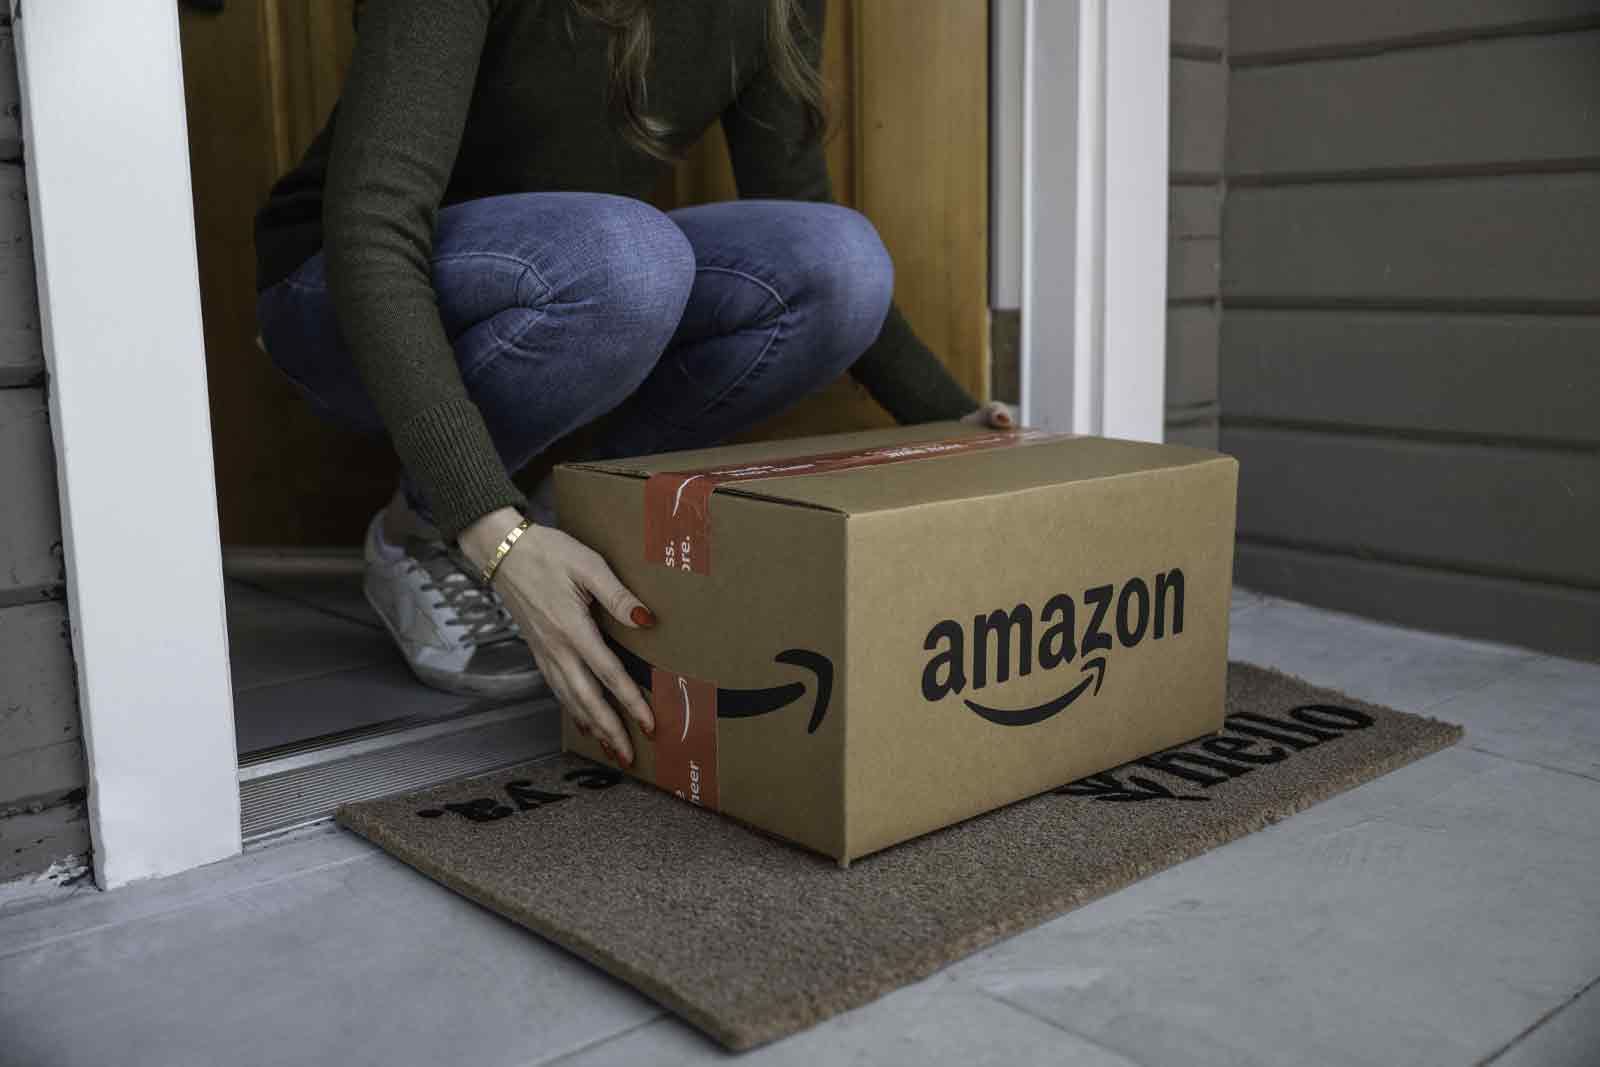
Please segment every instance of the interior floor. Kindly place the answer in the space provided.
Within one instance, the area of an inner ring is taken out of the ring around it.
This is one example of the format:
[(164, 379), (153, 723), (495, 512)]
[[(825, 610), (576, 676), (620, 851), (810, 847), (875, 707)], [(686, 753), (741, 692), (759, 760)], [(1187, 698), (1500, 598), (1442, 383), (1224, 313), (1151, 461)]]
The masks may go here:
[[(971, 956), (923, 981), (742, 1058), (750, 1063), (1087, 1064), (1103, 1067), (1266, 1064), (1594, 1065), (1600, 1032), (1600, 665), (1408, 630), (1239, 591), (1233, 603), (1231, 653), (1367, 699), (1465, 724), (1462, 743)], [(269, 1063), (562, 1065), (723, 1063), (721, 1050), (627, 986), (410, 869), (352, 834), (326, 823), (266, 840), (237, 857), (177, 876), (102, 893), (89, 886), (13, 885), (0, 893), (0, 1065)], [(430, 701), (345, 591), (298, 619), (326, 639), (286, 638), (282, 620), (308, 603), (279, 591), (231, 596), (230, 616), (242, 706), (265, 709), (249, 728), (257, 743), (291, 731), (276, 715), (319, 730), (351, 713), (332, 688), (314, 695), (343, 675), (404, 700)]]
[(259, 756), (268, 750), (395, 720), (443, 718), (474, 708), (496, 706), (494, 701), (452, 694), (421, 685), (411, 674), (399, 650), (363, 596), (360, 572), (338, 573), (330, 570), (318, 573), (256, 573), (244, 578), (233, 574), (225, 580), (230, 663), (234, 691), (237, 743), (240, 756)]

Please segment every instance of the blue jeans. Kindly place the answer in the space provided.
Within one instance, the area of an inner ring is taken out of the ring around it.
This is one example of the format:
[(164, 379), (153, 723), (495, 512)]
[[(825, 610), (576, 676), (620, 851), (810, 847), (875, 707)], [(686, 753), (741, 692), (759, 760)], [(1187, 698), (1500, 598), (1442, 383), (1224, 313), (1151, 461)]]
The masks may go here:
[[(506, 469), (513, 473), (565, 435), (618, 408), (602, 436), (589, 444), (586, 458), (608, 458), (714, 445), (792, 405), (842, 374), (878, 335), (892, 298), (893, 265), (870, 221), (852, 209), (828, 203), (751, 199), (662, 211), (636, 198), (585, 192), (532, 192), (474, 199), (440, 208), (431, 259), (432, 284), (466, 391), (479, 408)], [(258, 297), (257, 320), (270, 358), (321, 417), (359, 433), (388, 434), (341, 337), (326, 281), (324, 256), (320, 251)], [(428, 520), (433, 515), (404, 470), (399, 481), (409, 504)]]

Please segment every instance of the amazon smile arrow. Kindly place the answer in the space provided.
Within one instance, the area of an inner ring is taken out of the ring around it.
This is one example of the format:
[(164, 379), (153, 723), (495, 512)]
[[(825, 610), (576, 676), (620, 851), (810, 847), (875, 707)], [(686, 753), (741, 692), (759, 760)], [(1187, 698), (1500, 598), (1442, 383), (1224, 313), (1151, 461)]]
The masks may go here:
[(1051, 701), (1029, 708), (1015, 710), (996, 708), (980, 704), (968, 699), (964, 701), (967, 707), (984, 719), (995, 724), (1009, 726), (1024, 726), (1037, 724), (1050, 718), (1062, 711), (1071, 704), (1093, 684), (1095, 695), (1099, 692), (1106, 670), (1106, 660), (1102, 657), (1096, 657), (1083, 663), (1082, 670), (1086, 673), (1093, 670), (1093, 676), (1084, 678), (1074, 687)]
[[(755, 689), (716, 688), (717, 718), (748, 718), (772, 713), (781, 710), (802, 697), (807, 689), (803, 682), (794, 682), (772, 687)], [(815, 700), (807, 729), (808, 734), (816, 732), (828, 711), (833, 683), (833, 665), (827, 657), (807, 649), (787, 649), (774, 656), (775, 662), (808, 670), (814, 677)], [(652, 689), (653, 665), (624, 646), (608, 634), (603, 634), (606, 643), (618, 656), (629, 676), (647, 693)]]

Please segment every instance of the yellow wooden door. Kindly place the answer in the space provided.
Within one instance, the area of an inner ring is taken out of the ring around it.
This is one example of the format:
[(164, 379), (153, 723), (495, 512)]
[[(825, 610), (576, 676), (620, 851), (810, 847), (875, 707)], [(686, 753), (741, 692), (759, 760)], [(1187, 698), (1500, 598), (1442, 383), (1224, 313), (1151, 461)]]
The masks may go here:
[(255, 345), (253, 216), (276, 178), (292, 166), (321, 125), (336, 98), (353, 43), (350, 0), (229, 0), (215, 13), (181, 7), (180, 26), (221, 535), (224, 545), (358, 545), (365, 521), (393, 490), (396, 464), (387, 442), (344, 432), (319, 420)]
[[(388, 445), (322, 424), (255, 347), (252, 218), (272, 182), (298, 159), (334, 104), (352, 46), (351, 0), (229, 0), (218, 13), (184, 9), (181, 24), (222, 539), (230, 545), (351, 545), (359, 542), (364, 522), (392, 491), (396, 467)], [(979, 0), (829, 0), (824, 73), (838, 132), (827, 148), (836, 196), (873, 219), (896, 264), (896, 299), (917, 333), (976, 397), (988, 396), (987, 263), (987, 5)], [(892, 424), (888, 416), (847, 376), (787, 413), (741, 436), (751, 440)], [(736, 195), (720, 128), (714, 127), (652, 199), (664, 208)], [(566, 442), (515, 476), (525, 487), (572, 446)]]
[[(835, 198), (869, 216), (896, 264), (896, 300), (919, 336), (974, 396), (988, 400), (988, 99), (987, 4), (976, 0), (829, 0), (824, 45), (824, 75), (838, 131), (827, 147)], [(846, 375), (822, 393), (743, 435), (739, 439), (782, 437), (892, 425), (892, 419)], [(733, 198), (737, 194), (719, 126), (712, 128), (656, 199), (663, 207)]]

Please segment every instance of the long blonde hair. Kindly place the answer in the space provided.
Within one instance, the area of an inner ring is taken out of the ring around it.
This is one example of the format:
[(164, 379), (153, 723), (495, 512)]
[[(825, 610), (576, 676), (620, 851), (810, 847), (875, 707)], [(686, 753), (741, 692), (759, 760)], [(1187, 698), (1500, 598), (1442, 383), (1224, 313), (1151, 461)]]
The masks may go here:
[[(608, 101), (612, 119), (629, 143), (655, 158), (670, 162), (680, 159), (683, 145), (676, 148), (669, 142), (674, 130), (648, 110), (646, 76), (650, 57), (655, 0), (569, 0), (569, 10), (603, 25), (610, 31)], [(828, 118), (820, 73), (799, 44), (800, 35), (815, 36), (816, 29), (808, 26), (796, 0), (766, 0), (766, 33), (767, 61), (781, 86), (801, 103), (805, 117), (803, 138), (823, 137), (827, 129)]]

